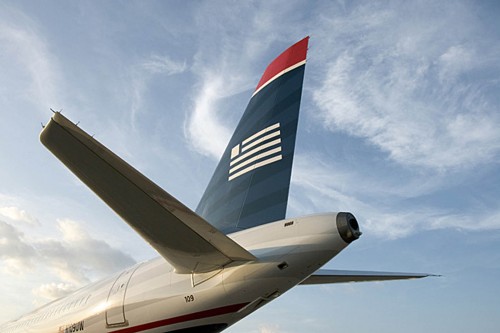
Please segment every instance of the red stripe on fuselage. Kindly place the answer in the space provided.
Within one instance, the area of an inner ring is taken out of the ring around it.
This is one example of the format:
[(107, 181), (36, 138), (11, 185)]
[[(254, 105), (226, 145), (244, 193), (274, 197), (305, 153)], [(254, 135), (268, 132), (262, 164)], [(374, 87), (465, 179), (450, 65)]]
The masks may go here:
[(249, 303), (241, 303), (207, 310), (166, 319), (125, 328), (113, 331), (110, 333), (134, 333), (156, 328), (164, 326), (171, 325), (194, 320), (207, 318), (236, 312), (244, 307)]
[(258, 91), (260, 87), (268, 83), (268, 81), (275, 77), (278, 74), (286, 69), (306, 60), (307, 50), (309, 37), (306, 37), (290, 47), (281, 54), (274, 60), (269, 64), (259, 82), (255, 90)]

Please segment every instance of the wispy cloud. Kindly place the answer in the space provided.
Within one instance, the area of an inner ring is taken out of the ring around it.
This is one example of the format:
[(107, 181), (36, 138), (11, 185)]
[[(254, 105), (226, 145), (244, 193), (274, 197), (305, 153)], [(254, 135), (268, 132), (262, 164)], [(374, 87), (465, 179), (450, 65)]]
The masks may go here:
[[(488, 55), (479, 56), (484, 40), (478, 41), (473, 26), (478, 26), (477, 18), (470, 14), (470, 8), (462, 3), (457, 5), (445, 4), (415, 6), (366, 4), (361, 6), (318, 6), (319, 18), (309, 29), (313, 36), (308, 74), (313, 76), (313, 100), (318, 108), (317, 119), (330, 130), (343, 132), (365, 139), (400, 164), (412, 167), (424, 167), (440, 171), (473, 166), (496, 158), (500, 149), (500, 133), (494, 129), (500, 124), (500, 117), (494, 108), (492, 92), (499, 83), (485, 78), (480, 74), (487, 71), (497, 73), (500, 69), (496, 61), (500, 53), (493, 48)], [(247, 8), (224, 8), (221, 13), (207, 14), (206, 7), (197, 23), (212, 31), (220, 31), (215, 39), (206, 37), (194, 59), (192, 70), (199, 77), (192, 108), (185, 125), (185, 135), (195, 150), (218, 159), (230, 135), (223, 102), (228, 97), (252, 87), (249, 79), (257, 73), (251, 65), (264, 53), (267, 45), (285, 39), (287, 35), (280, 26), (269, 33), (269, 18), (293, 27), (293, 16), (290, 12), (287, 20), (272, 14), (275, 9), (270, 5), (248, 15), (236, 15)], [(240, 27), (237, 34), (229, 34), (232, 25)], [(226, 17), (223, 23), (213, 17)], [(238, 23), (232, 20), (238, 16)]]
[(197, 151), (205, 155), (218, 158), (222, 153), (230, 137), (230, 130), (218, 119), (217, 112), (217, 102), (220, 98), (220, 94), (224, 88), (223, 78), (215, 76), (213, 77), (207, 76), (208, 79), (204, 82), (202, 87), (195, 101), (194, 109), (185, 126), (185, 136), (187, 136), (193, 148)]
[[(0, 52), (0, 67), (3, 74), (0, 78), (0, 87), (9, 87), (9, 98), (21, 98), (36, 105), (41, 105), (40, 109), (46, 110), (48, 107), (60, 105), (61, 97), (59, 86), (62, 79), (55, 56), (51, 53), (47, 44), (36, 25), (32, 20), (22, 13), (13, 9), (4, 6), (0, 15), (0, 41), (2, 45)], [(2, 88), (0, 98), (7, 96), (1, 96), (5, 93)]]
[[(259, 4), (247, 3), (240, 6), (227, 6), (222, 1), (218, 6), (211, 3), (203, 5), (197, 18), (197, 24), (202, 27), (201, 31), (210, 30), (212, 34), (201, 33), (198, 37), (200, 46), (195, 56), (192, 71), (199, 78), (196, 86), (192, 109), (185, 122), (185, 135), (192, 147), (201, 154), (215, 158), (219, 158), (229, 140), (231, 132), (230, 125), (226, 118), (234, 118), (235, 110), (229, 110), (224, 107), (224, 102), (230, 97), (247, 90), (251, 90), (257, 84), (259, 72), (265, 68), (255, 65), (263, 59), (259, 58), (268, 51), (268, 47), (278, 40), (287, 40), (295, 32), (291, 24), (286, 22), (294, 19), (292, 6), (285, 6), (272, 2)], [(236, 111), (239, 117), (246, 105), (240, 105), (241, 110)], [(260, 7), (256, 11), (254, 7)]]
[(149, 90), (154, 77), (169, 76), (184, 73), (188, 69), (186, 62), (175, 61), (169, 55), (151, 55), (130, 68), (129, 80), (125, 87), (130, 97), (130, 125), (132, 129), (136, 130), (135, 126), (138, 116), (144, 108), (144, 96)]
[(171, 75), (178, 74), (184, 72), (187, 68), (186, 62), (180, 62), (172, 60), (169, 56), (152, 55), (150, 58), (145, 60), (141, 65), (144, 69), (151, 73), (156, 74), (160, 74)]
[[(405, 237), (420, 231), (452, 228), (452, 229), (473, 231), (494, 230), (500, 229), (500, 206), (492, 208), (486, 212), (480, 207), (469, 207), (469, 211), (457, 212), (421, 203), (419, 198), (430, 194), (441, 187), (433, 188), (423, 184), (423, 190), (415, 189), (410, 185), (400, 185), (382, 181), (377, 183), (370, 180), (370, 177), (364, 177), (339, 168), (335, 165), (320, 161), (312, 156), (300, 156), (296, 158), (292, 181), (294, 186), (298, 186), (301, 190), (295, 192), (290, 201), (291, 208), (296, 215), (308, 214), (319, 211), (350, 211), (356, 215), (359, 220), (363, 230), (375, 236), (391, 239)], [(407, 200), (410, 196), (416, 204), (408, 205)], [(416, 183), (418, 180), (410, 180), (410, 183)], [(363, 195), (364, 191), (368, 191), (367, 195)]]
[[(468, 167), (498, 159), (500, 148), (499, 116), (494, 101), (496, 97), (490, 92), (499, 88), (498, 80), (491, 79), (500, 72), (500, 67), (491, 54), (479, 58), (483, 43), (471, 29), (480, 25), (477, 17), (468, 14), (467, 5), (433, 5), (429, 8), (413, 8), (411, 17), (400, 7), (379, 9), (377, 5), (360, 7), (343, 18), (325, 19), (321, 24), (325, 33), (322, 37), (332, 42), (332, 58), (324, 59), (325, 73), (312, 97), (320, 111), (319, 120), (332, 131), (340, 131), (350, 135), (363, 138), (388, 154), (391, 159), (403, 165), (443, 170)], [(325, 35), (328, 30), (345, 22), (342, 34)], [(418, 16), (426, 16), (426, 20), (419, 20)], [(500, 55), (493, 47), (490, 51)]]

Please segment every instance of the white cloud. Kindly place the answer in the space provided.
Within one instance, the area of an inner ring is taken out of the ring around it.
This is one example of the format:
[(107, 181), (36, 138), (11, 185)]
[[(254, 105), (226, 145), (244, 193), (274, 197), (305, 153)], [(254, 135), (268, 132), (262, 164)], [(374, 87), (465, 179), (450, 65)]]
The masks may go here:
[(32, 293), (35, 297), (34, 304), (36, 306), (41, 306), (45, 304), (49, 301), (57, 299), (65, 296), (76, 290), (78, 288), (74, 285), (65, 283), (48, 283), (40, 286), (32, 290)]
[(34, 226), (39, 225), (39, 221), (33, 216), (28, 213), (24, 210), (20, 208), (13, 206), (3, 206), (5, 207), (0, 207), (0, 214), (12, 220), (25, 222), (29, 224)]
[[(406, 166), (421, 167), (444, 171), (456, 168), (470, 167), (495, 158), (500, 150), (500, 132), (492, 130), (500, 125), (500, 116), (488, 102), (492, 97), (483, 92), (484, 84), (477, 79), (464, 83), (463, 76), (479, 69), (498, 67), (492, 54), (478, 61), (478, 49), (483, 45), (473, 39), (475, 18), (465, 4), (454, 5), (410, 6), (365, 4), (346, 11), (346, 15), (331, 14), (339, 8), (324, 7), (312, 30), (312, 35), (308, 75), (318, 84), (309, 87), (313, 92), (313, 100), (320, 110), (318, 118), (327, 128), (363, 138), (386, 153), (393, 160)], [(225, 147), (230, 131), (223, 102), (227, 97), (252, 87), (248, 81), (256, 72), (251, 65), (260, 60), (268, 45), (286, 39), (287, 33), (274, 22), (280, 22), (289, 27), (295, 16), (288, 12), (288, 19), (275, 15), (276, 8), (271, 4), (248, 16), (237, 15), (248, 10), (227, 8), (207, 16), (207, 8), (203, 8), (204, 16), (197, 18), (197, 23), (216, 33), (216, 40), (204, 35), (191, 70), (199, 77), (192, 110), (185, 123), (185, 136), (194, 149), (205, 155), (218, 158)], [(237, 18), (224, 21), (224, 25), (212, 16)], [(237, 34), (228, 33), (233, 25), (240, 27)], [(269, 27), (278, 26), (271, 34)], [(422, 23), (425, 16), (427, 24)]]
[(58, 239), (51, 239), (42, 241), (37, 244), (37, 248), (50, 267), (65, 282), (71, 283), (75, 285), (81, 285), (89, 282), (97, 276), (104, 276), (112, 273), (118, 270), (133, 264), (134, 260), (129, 256), (118, 250), (113, 248), (103, 240), (97, 239), (90, 235), (81, 227), (80, 223), (67, 219), (58, 220), (58, 224), (62, 237)]
[(224, 86), (222, 77), (214, 76), (208, 78), (204, 83), (195, 101), (194, 109), (188, 121), (185, 125), (185, 135), (194, 149), (202, 154), (216, 158), (220, 157), (230, 137), (230, 130), (224, 126), (217, 116), (217, 101), (221, 98), (220, 94), (223, 90)]
[(51, 296), (49, 298), (64, 294), (93, 280), (110, 274), (131, 265), (135, 262), (130, 256), (112, 247), (107, 243), (90, 235), (81, 227), (80, 223), (71, 220), (65, 219), (58, 221), (60, 235), (43, 239), (30, 239), (10, 224), (0, 221), (0, 259), (3, 263), (3, 267), (6, 272), (22, 276), (29, 270), (48, 270), (55, 281), (35, 289), (35, 293), (37, 297)]
[(33, 261), (37, 254), (33, 246), (24, 240), (24, 234), (8, 223), (0, 221), (0, 259), (4, 262), (3, 269), (12, 274), (19, 275), (33, 267)]
[(15, 98), (20, 97), (40, 106), (44, 110), (52, 106), (57, 107), (62, 102), (58, 87), (61, 79), (54, 56), (50, 52), (46, 42), (34, 23), (22, 13), (2, 6), (4, 11), (0, 23), (0, 41), (2, 45), (0, 52), (0, 68), (3, 74), (0, 78), (0, 86), (9, 87), (9, 98)]
[(468, 231), (493, 230), (500, 230), (500, 207), (492, 211), (484, 211), (474, 215), (466, 215), (450, 214), (438, 216), (433, 220), (429, 222), (429, 229), (436, 229), (451, 228)]
[[(326, 44), (332, 42), (330, 58), (324, 57), (325, 75), (319, 79), (319, 86), (313, 91), (313, 98), (320, 111), (319, 120), (332, 131), (341, 131), (350, 135), (363, 138), (386, 153), (393, 160), (403, 165), (446, 171), (452, 169), (470, 167), (497, 159), (500, 151), (500, 132), (494, 129), (500, 127), (500, 115), (496, 112), (493, 94), (489, 91), (498, 89), (497, 81), (484, 79), (484, 71), (499, 73), (499, 67), (490, 55), (480, 59), (477, 55), (483, 43), (476, 41), (470, 26), (475, 26), (475, 18), (467, 13), (468, 9), (461, 6), (450, 8), (438, 5), (428, 9), (415, 9), (415, 17), (428, 15), (430, 10), (434, 11), (422, 27), (422, 20), (404, 19), (404, 11), (397, 15), (387, 8), (380, 10), (375, 5), (362, 7), (349, 16), (321, 22)], [(334, 27), (346, 23), (341, 33), (326, 34)], [(451, 14), (443, 17), (438, 14), (449, 10)]]
[(142, 67), (149, 72), (155, 74), (160, 74), (171, 75), (178, 74), (184, 72), (187, 68), (186, 62), (177, 62), (171, 59), (170, 57), (166, 56), (153, 55), (148, 59), (142, 63)]
[[(493, 207), (487, 210), (471, 207), (470, 211), (465, 211), (459, 214), (442, 208), (431, 207), (424, 204), (417, 204), (412, 207), (401, 207), (400, 203), (410, 197), (416, 202), (420, 196), (424, 196), (439, 188), (433, 188), (426, 184), (420, 189), (414, 189), (411, 184), (418, 183), (418, 179), (408, 179), (410, 185), (391, 184), (382, 180), (378, 183), (371, 181), (369, 176), (360, 176), (351, 171), (342, 170), (334, 165), (322, 162), (311, 156), (299, 156), (295, 160), (292, 182), (301, 189), (295, 192), (289, 203), (294, 214), (301, 215), (321, 211), (349, 211), (356, 215), (363, 231), (372, 235), (389, 239), (402, 238), (423, 230), (452, 229), (472, 231), (500, 230), (500, 207)], [(367, 195), (363, 196), (364, 191), (368, 191)], [(381, 195), (387, 197), (382, 199)]]
[[(130, 74), (130, 78), (126, 87), (127, 93), (130, 97), (130, 127), (138, 134), (136, 130), (137, 117), (142, 112), (144, 112), (144, 101), (143, 97), (148, 91), (153, 81), (153, 78), (157, 76), (169, 76), (185, 72), (188, 68), (186, 62), (180, 62), (172, 60), (168, 55), (152, 55), (135, 65), (131, 67)], [(128, 132), (123, 135), (129, 135)]]
[(261, 325), (259, 328), (259, 333), (273, 333), (284, 332), (279, 329), (279, 325), (275, 324), (264, 324), (266, 325)]
[(473, 68), (474, 64), (473, 60), (478, 56), (474, 54), (474, 50), (468, 49), (461, 45), (451, 45), (438, 59), (440, 72), (439, 75), (441, 81), (445, 84), (457, 79), (457, 76), (470, 70)]
[[(192, 109), (185, 123), (185, 136), (190, 144), (197, 152), (216, 159), (220, 157), (229, 140), (232, 131), (226, 119), (231, 117), (235, 110), (228, 110), (224, 108), (223, 103), (227, 98), (255, 87), (264, 68), (256, 65), (271, 45), (280, 40), (288, 40), (294, 32), (295, 27), (288, 22), (294, 19), (296, 14), (293, 10), (293, 6), (283, 6), (279, 3), (269, 2), (258, 4), (247, 3), (237, 7), (227, 6), (223, 2), (218, 5), (212, 3), (203, 5), (197, 18), (198, 25), (203, 28), (199, 38), (199, 48), (194, 60), (192, 71), (198, 78)], [(241, 104), (241, 110), (236, 110), (239, 116), (246, 106)], [(211, 34), (207, 35), (204, 30), (210, 30)], [(268, 62), (273, 59), (269, 57)], [(256, 5), (259, 10), (255, 10)]]
[(227, 121), (224, 121), (224, 117), (229, 111), (224, 109), (221, 102), (226, 98), (241, 92), (250, 87), (249, 83), (245, 82), (247, 70), (241, 67), (237, 69), (239, 62), (235, 55), (225, 54), (226, 50), (221, 49), (221, 58), (210, 64), (206, 63), (210, 57), (204, 58), (202, 50), (196, 57), (196, 61), (193, 67), (193, 71), (199, 76), (199, 82), (193, 102), (193, 108), (185, 123), (184, 128), (185, 137), (194, 149), (201, 154), (212, 157), (216, 159), (220, 157), (230, 138), (231, 131), (228, 127)]
[(420, 231), (429, 230), (452, 229), (474, 232), (494, 230), (500, 230), (500, 207), (496, 211), (488, 212), (479, 212), (474, 214), (466, 213), (461, 214), (451, 213), (442, 210), (426, 208), (419, 210), (410, 210), (402, 211), (396, 210), (392, 212), (383, 212), (377, 209), (372, 208), (371, 212), (372, 216), (366, 218), (364, 227), (374, 235), (386, 238), (393, 239), (405, 237)]

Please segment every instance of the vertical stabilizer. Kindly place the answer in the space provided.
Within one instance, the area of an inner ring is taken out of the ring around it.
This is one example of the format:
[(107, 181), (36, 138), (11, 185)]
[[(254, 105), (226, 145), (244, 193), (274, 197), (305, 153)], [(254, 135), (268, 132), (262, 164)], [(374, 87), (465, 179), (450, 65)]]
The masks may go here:
[(254, 92), (244, 113), (227, 147), (197, 208), (196, 212), (224, 233), (229, 233), (285, 218), (295, 143), (305, 64), (309, 37), (306, 37), (286, 50), (268, 65)]

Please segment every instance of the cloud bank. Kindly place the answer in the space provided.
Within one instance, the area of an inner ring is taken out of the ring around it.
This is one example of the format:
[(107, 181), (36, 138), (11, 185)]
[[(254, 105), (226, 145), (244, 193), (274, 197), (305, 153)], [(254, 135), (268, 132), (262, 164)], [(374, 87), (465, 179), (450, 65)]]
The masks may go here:
[[(14, 226), (6, 222), (0, 221), (0, 259), (3, 263), (2, 270), (12, 275), (22, 276), (34, 270), (47, 270), (54, 282), (46, 283), (32, 290), (35, 296), (47, 300), (51, 300), (62, 296), (96, 279), (108, 275), (135, 263), (130, 256), (112, 247), (103, 240), (98, 239), (89, 234), (82, 228), (81, 223), (67, 219), (57, 220), (59, 234), (54, 237), (34, 239), (26, 235)], [(37, 300), (37, 305), (41, 300)]]

